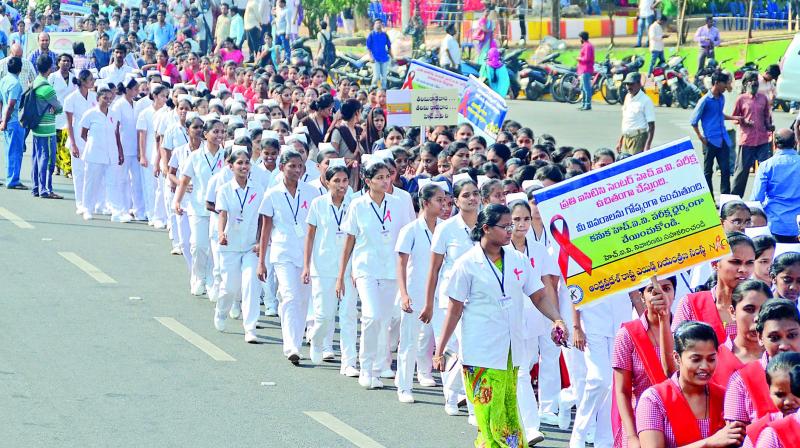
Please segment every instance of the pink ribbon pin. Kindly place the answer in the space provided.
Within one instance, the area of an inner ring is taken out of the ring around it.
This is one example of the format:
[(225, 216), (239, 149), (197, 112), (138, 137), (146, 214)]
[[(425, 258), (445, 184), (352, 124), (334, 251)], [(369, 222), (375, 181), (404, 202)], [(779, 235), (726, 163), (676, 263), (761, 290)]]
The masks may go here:
[(384, 217), (384, 221), (387, 221), (392, 222), (390, 211), (391, 210), (387, 210), (385, 215)]
[(515, 268), (514, 271), (513, 271), (518, 281), (520, 280), (520, 276), (523, 272), (523, 271), (517, 268)]

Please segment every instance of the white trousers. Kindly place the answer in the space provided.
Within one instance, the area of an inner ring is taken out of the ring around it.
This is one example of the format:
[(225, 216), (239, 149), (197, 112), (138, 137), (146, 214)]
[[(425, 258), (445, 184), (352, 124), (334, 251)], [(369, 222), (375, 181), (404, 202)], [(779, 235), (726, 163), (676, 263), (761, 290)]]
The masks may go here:
[[(524, 339), (523, 346), (522, 360), (518, 371), (517, 392), (517, 399), (521, 422), (525, 431), (528, 441), (532, 438), (534, 432), (538, 431), (540, 426), (539, 411), (535, 394), (532, 385), (531, 370), (538, 360), (540, 347), (538, 337)], [(540, 379), (542, 365), (540, 363)]]
[(192, 259), (191, 270), (191, 289), (194, 294), (199, 294), (204, 290), (211, 271), (211, 264), (209, 240), (209, 216), (197, 216), (189, 215), (190, 237), (190, 251)]
[[(184, 213), (176, 216), (177, 224), (177, 232), (183, 256), (187, 264), (187, 268), (191, 272), (192, 263), (191, 246), (191, 231), (188, 214)], [(137, 217), (143, 215), (136, 215)]]
[(84, 162), (83, 201), (85, 209), (90, 213), (95, 213), (98, 209), (102, 209), (104, 205), (102, 202), (105, 195), (105, 180), (109, 165), (90, 162)]
[(121, 181), (122, 187), (122, 198), (123, 204), (127, 207), (126, 210), (132, 211), (135, 217), (140, 218), (145, 217), (145, 209), (142, 186), (142, 174), (138, 160), (135, 155), (126, 155), (122, 167), (122, 177)]
[(614, 338), (592, 334), (587, 334), (584, 355), (587, 370), (585, 387), (582, 398), (577, 408), (570, 445), (584, 447), (585, 435), (592, 424), (596, 424), (594, 447), (599, 448), (610, 448), (613, 444), (613, 438), (611, 428), (611, 398), (612, 374), (611, 361)]
[(124, 177), (125, 175), (123, 166), (119, 165), (115, 164), (108, 165), (108, 169), (106, 173), (107, 182), (106, 183), (106, 201), (108, 208), (110, 208), (114, 216), (125, 214), (129, 213), (129, 208), (124, 200), (125, 181)]
[(396, 290), (396, 280), (365, 278), (356, 278), (356, 287), (362, 303), (360, 350), (359, 356), (361, 375), (369, 377), (379, 377), (384, 357), (388, 347), (381, 339), (381, 330), (387, 327), (394, 307)]
[(345, 277), (345, 293), (340, 302), (336, 297), (335, 288), (337, 279), (329, 277), (311, 277), (311, 290), (313, 306), (313, 317), (314, 323), (312, 328), (309, 332), (312, 346), (327, 349), (328, 338), (335, 329), (335, 319), (338, 306), (340, 333), (341, 367), (351, 366), (355, 368), (357, 359), (356, 343), (357, 339), (357, 296), (354, 288), (349, 280), (350, 276), (349, 271)]
[[(382, 331), (381, 335), (382, 341), (384, 341), (387, 348), (386, 355), (381, 366), (381, 371), (390, 370), (392, 366), (392, 353), (398, 349), (400, 336), (400, 329), (401, 315), (403, 313), (398, 303), (395, 303), (391, 311), (391, 315)], [(382, 347), (384, 342), (381, 342)]]
[[(445, 399), (445, 403), (449, 405), (457, 405), (459, 394), (465, 394), (463, 378), (463, 364), (459, 358), (450, 369), (440, 373), (443, 385), (443, 394)], [(441, 308), (435, 307), (431, 323), (436, 340), (439, 341), (443, 327), (446, 310)], [(460, 322), (448, 342), (445, 350), (459, 353), (459, 346)], [(470, 400), (466, 400), (469, 406)]]
[(425, 366), (432, 363), (431, 359), (432, 353), (426, 349), (427, 345), (422, 342), (428, 329), (432, 332), (430, 324), (423, 324), (419, 319), (419, 315), (416, 309), (411, 313), (401, 312), (399, 331), (399, 343), (397, 355), (397, 371), (395, 383), (399, 391), (411, 391), (413, 384), (413, 377), (416, 364), (422, 373), (430, 373), (424, 371)]
[(311, 290), (310, 285), (303, 284), (301, 280), (302, 268), (290, 263), (277, 263), (272, 265), (275, 271), (280, 297), (278, 312), (280, 318), (283, 343), (283, 349), (284, 355), (299, 354), (305, 328), (307, 311)]
[[(149, 219), (152, 221), (161, 224), (167, 224), (167, 209), (165, 205), (164, 194), (165, 194), (163, 186), (164, 184), (164, 176), (163, 174), (156, 178), (153, 179), (154, 185), (154, 205), (153, 216)], [(169, 208), (172, 208), (171, 204)]]
[(166, 220), (168, 227), (171, 230), (170, 235), (173, 247), (180, 247), (180, 242), (177, 230), (177, 216), (172, 206), (175, 194), (172, 190), (170, 182), (166, 176), (159, 179), (161, 179), (163, 183), (163, 201), (167, 219)]
[(149, 167), (145, 168), (140, 166), (143, 198), (145, 210), (148, 220), (153, 221), (155, 216), (155, 199), (156, 179), (153, 175), (153, 168)]
[(539, 368), (538, 385), (539, 389), (539, 412), (545, 412), (558, 413), (558, 400), (561, 389), (561, 376), (560, 363), (561, 347), (555, 344), (551, 339), (549, 334), (543, 335), (537, 337), (538, 356)]
[(84, 162), (78, 157), (71, 156), (72, 177), (75, 195), (76, 210), (84, 211), (83, 192), (85, 172)]
[(258, 260), (258, 255), (251, 250), (244, 252), (235, 252), (221, 251), (219, 256), (222, 265), (221, 270), (222, 281), (220, 285), (218, 298), (216, 304), (216, 312), (218, 316), (227, 316), (234, 301), (241, 296), (243, 326), (245, 331), (255, 331), (260, 313), (259, 293), (260, 283), (257, 276)]
[(277, 283), (275, 275), (275, 271), (272, 267), (272, 264), (267, 261), (269, 256), (269, 251), (268, 249), (265, 262), (267, 270), (267, 276), (265, 282), (262, 284), (264, 293), (264, 299), (263, 299), (265, 307), (269, 307), (277, 309), (278, 305), (277, 290)]

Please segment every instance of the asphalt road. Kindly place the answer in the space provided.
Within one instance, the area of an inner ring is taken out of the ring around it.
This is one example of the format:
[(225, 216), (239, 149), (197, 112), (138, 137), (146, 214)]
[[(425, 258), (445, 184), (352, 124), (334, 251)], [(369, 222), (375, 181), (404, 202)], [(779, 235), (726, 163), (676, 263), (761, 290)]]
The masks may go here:
[[(339, 362), (293, 368), (282, 356), (277, 318), (261, 317), (260, 345), (245, 344), (239, 322), (229, 320), (225, 334), (213, 330), (211, 302), (188, 295), (186, 268), (182, 257), (170, 256), (166, 233), (140, 224), (113, 224), (104, 217), (87, 223), (75, 216), (71, 180), (55, 177), (55, 190), (67, 198), (61, 201), (32, 198), (29, 193), (0, 188), (0, 296), (4, 310), (0, 315), (0, 422), (0, 446), (17, 447), (193, 446), (408, 447), (470, 447), (476, 430), (467, 424), (465, 411), (460, 417), (445, 416), (440, 388), (415, 388), (416, 404), (399, 404), (393, 386), (380, 391), (365, 391), (352, 379), (338, 375)], [(579, 114), (573, 105), (513, 102), (510, 115), (536, 131), (552, 133), (559, 143), (585, 147), (613, 146), (619, 121), (619, 106), (597, 106), (593, 112)], [(663, 143), (686, 135), (687, 111), (658, 109), (657, 143)], [(543, 426), (548, 439), (541, 447), (565, 446), (568, 434)], [(30, 185), (30, 150), (24, 158), (23, 181)], [(0, 171), (5, 174), (5, 157), (1, 158)]]

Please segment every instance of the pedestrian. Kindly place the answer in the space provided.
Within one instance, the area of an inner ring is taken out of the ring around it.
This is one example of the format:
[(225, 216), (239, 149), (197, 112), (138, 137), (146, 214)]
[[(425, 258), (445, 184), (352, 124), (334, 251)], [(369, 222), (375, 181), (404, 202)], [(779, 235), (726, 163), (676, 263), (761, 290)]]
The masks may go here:
[(37, 61), (37, 69), (38, 75), (33, 82), (32, 87), (37, 103), (45, 106), (40, 109), (42, 113), (38, 125), (31, 129), (34, 148), (32, 156), (33, 160), (32, 176), (34, 185), (31, 193), (36, 197), (54, 199), (64, 199), (61, 195), (54, 193), (52, 185), (52, 178), (56, 161), (56, 132), (55, 117), (62, 112), (62, 106), (58, 99), (55, 91), (47, 79), (52, 71), (53, 63), (48, 55), (42, 55)]
[(109, 83), (116, 85), (124, 81), (126, 75), (131, 74), (135, 70), (124, 62), (128, 51), (126, 45), (118, 45), (114, 50), (111, 63), (99, 70), (99, 78)]
[[(553, 323), (551, 337), (557, 345), (567, 336), (567, 330), (557, 308), (543, 297), (541, 279), (535, 275), (529, 259), (517, 251), (503, 249), (509, 244), (513, 228), (510, 211), (505, 205), (491, 204), (479, 213), (476, 224), (470, 233), (471, 240), (479, 244), (470, 248), (455, 264), (452, 275), (443, 292), (449, 301), (441, 336), (438, 341), (433, 359), (434, 367), (442, 372), (446, 367), (445, 348), (459, 321), (461, 340), (458, 356), (463, 363), (467, 398), (474, 406), (478, 432), (475, 445), (522, 447), (525, 440), (517, 406), (516, 390), (518, 370), (521, 363), (523, 331), (522, 321), (524, 301), (530, 300)], [(493, 274), (487, 278), (486, 270)]]
[(631, 72), (626, 75), (624, 83), (628, 91), (623, 103), (621, 133), (616, 149), (619, 152), (623, 151), (630, 154), (635, 154), (650, 150), (655, 131), (655, 107), (649, 96), (645, 93), (642, 83), (642, 78), (640, 72)]
[(130, 219), (138, 221), (146, 221), (146, 217), (139, 160), (138, 140), (134, 110), (134, 100), (139, 92), (139, 82), (131, 75), (127, 75), (124, 81), (117, 86), (117, 93), (119, 97), (111, 107), (111, 112), (117, 118), (117, 129), (124, 156), (124, 163), (120, 166), (111, 168), (112, 177), (116, 182), (116, 188), (126, 215), (130, 212)]
[(736, 99), (732, 115), (742, 117), (739, 121), (739, 134), (738, 139), (739, 147), (736, 162), (732, 193), (740, 197), (744, 196), (750, 169), (757, 163), (762, 163), (770, 157), (770, 132), (774, 130), (772, 119), (770, 101), (767, 96), (759, 92), (759, 77), (756, 71), (746, 73), (742, 81), (742, 91), (740, 96)]
[(266, 250), (268, 243), (270, 247), (269, 260), (272, 264), (278, 284), (278, 290), (281, 302), (278, 310), (280, 317), (283, 340), (283, 353), (292, 364), (298, 365), (311, 292), (310, 285), (303, 283), (301, 277), (303, 266), (303, 246), (307, 231), (306, 225), (310, 204), (319, 194), (315, 188), (300, 180), (305, 172), (305, 164), (302, 155), (294, 150), (286, 148), (281, 154), (279, 164), (282, 180), (268, 189), (259, 209), (261, 225), (258, 277), (264, 282), (267, 276), (265, 261)]
[(226, 2), (222, 2), (219, 6), (219, 14), (216, 18), (214, 34), (214, 40), (218, 46), (226, 39), (227, 39), (230, 33), (231, 19), (229, 16), (230, 10), (230, 5)]
[[(177, 188), (182, 174), (182, 169), (192, 153), (200, 149), (203, 142), (203, 121), (198, 115), (185, 119), (185, 125), (188, 130), (188, 142), (175, 148), (172, 152), (169, 164), (169, 183)], [(192, 266), (191, 245), (191, 229), (187, 213), (176, 216), (178, 239), (179, 240), (182, 254), (187, 264), (187, 267), (190, 273)], [(187, 209), (192, 192), (187, 191), (181, 203), (181, 208)]]
[(22, 59), (18, 57), (12, 57), (8, 62), (8, 73), (0, 81), (0, 101), (2, 105), (2, 119), (0, 123), (0, 128), (3, 132), (6, 146), (7, 162), (6, 189), (28, 190), (28, 187), (21, 183), (20, 176), (25, 141), (25, 132), (19, 121), (19, 111), (22, 94), (22, 87), (19, 77), (22, 67)]
[(261, 12), (260, 10), (262, 1), (258, 0), (248, 0), (244, 11), (243, 24), (244, 32), (247, 42), (249, 55), (248, 59), (251, 63), (254, 59), (256, 54), (260, 51), (262, 42), (261, 37)]
[(510, 87), (510, 79), (508, 70), (501, 59), (499, 51), (496, 47), (489, 50), (489, 51), (480, 71), (480, 78), (496, 93), (502, 97), (506, 97)]
[(0, 79), (9, 73), (8, 72), (7, 64), (13, 56), (22, 59), (22, 69), (18, 77), (22, 86), (23, 92), (31, 86), (37, 74), (36, 68), (27, 58), (23, 58), (23, 48), (18, 44), (12, 44), (9, 48), (9, 55), (1, 60), (0, 61)]
[(439, 54), (439, 59), (441, 67), (445, 69), (456, 73), (460, 73), (461, 59), (461, 48), (456, 37), (456, 27), (452, 24), (448, 24), (445, 30), (446, 34), (440, 45)]
[(648, 31), (649, 49), (651, 54), (651, 58), (647, 76), (651, 75), (655, 66), (665, 63), (664, 50), (664, 39), (670, 36), (664, 33), (664, 28), (666, 25), (668, 20), (666, 16), (663, 15), (650, 25)]
[[(713, 196), (713, 176), (714, 160), (718, 163), (721, 172), (720, 183), (720, 194), (730, 194), (730, 165), (729, 161), (731, 142), (723, 124), (725, 120), (738, 121), (740, 117), (724, 115), (724, 98), (723, 93), (727, 87), (730, 75), (722, 72), (714, 72), (711, 77), (712, 85), (707, 94), (700, 99), (695, 108), (690, 119), (690, 123), (703, 146), (704, 160), (704, 173), (708, 187)], [(701, 133), (698, 126), (702, 122), (703, 133)]]
[(593, 46), (589, 41), (589, 34), (585, 31), (581, 31), (578, 35), (581, 43), (581, 47), (577, 61), (577, 75), (581, 77), (582, 95), (582, 104), (579, 110), (591, 110), (591, 104), (593, 91), (592, 84), (592, 77), (594, 70), (595, 55)]
[(719, 46), (721, 43), (719, 30), (714, 26), (714, 18), (710, 16), (707, 16), (704, 25), (698, 28), (694, 36), (694, 40), (698, 43), (699, 47), (698, 58), (698, 74), (705, 67), (705, 63), (707, 59), (715, 58), (715, 47)]
[(384, 89), (388, 88), (387, 81), (388, 72), (391, 64), (392, 53), (391, 42), (388, 35), (383, 29), (383, 24), (382, 20), (378, 19), (373, 22), (373, 30), (368, 36), (366, 42), (367, 50), (373, 62), (373, 73), (372, 86), (378, 86)]
[[(55, 88), (57, 99), (63, 105), (67, 96), (77, 88), (73, 81), (75, 78), (71, 71), (73, 63), (72, 55), (66, 53), (59, 55), (58, 62), (58, 70), (50, 74), (47, 81)], [(66, 118), (64, 114), (60, 114), (56, 117), (57, 141), (56, 164), (56, 174), (62, 173), (69, 178), (72, 172), (71, 165), (70, 151), (67, 145)]]
[(637, 48), (642, 46), (642, 37), (645, 36), (649, 40), (649, 30), (655, 19), (655, 10), (658, 6), (661, 0), (639, 0), (638, 4), (637, 27), (637, 40), (635, 47)]
[(494, 33), (497, 22), (497, 13), (493, 4), (487, 4), (482, 15), (478, 22), (478, 29), (473, 35), (473, 40), (477, 41), (477, 46), (478, 56), (476, 60), (477, 64), (482, 65), (488, 55), (488, 51), (492, 48), (497, 48), (497, 44), (494, 38)]
[(776, 131), (773, 136), (775, 154), (760, 165), (757, 170), (750, 198), (764, 204), (764, 210), (767, 215), (769, 228), (778, 243), (787, 243), (792, 244), (798, 242), (798, 228), (795, 217), (800, 214), (800, 204), (797, 200), (800, 195), (800, 156), (797, 152), (794, 132), (784, 128)]
[(160, 156), (156, 141), (154, 117), (163, 113), (167, 108), (165, 107), (169, 92), (168, 88), (160, 83), (153, 83), (150, 87), (151, 104), (145, 107), (137, 118), (136, 128), (138, 133), (139, 161), (142, 171), (143, 193), (145, 201), (145, 208), (149, 225), (157, 229), (166, 228), (167, 214), (162, 187), (159, 177), (161, 173), (160, 168)]
[(71, 166), (75, 195), (76, 213), (82, 215), (86, 210), (83, 199), (83, 189), (85, 169), (85, 164), (82, 157), (86, 141), (81, 137), (81, 119), (86, 112), (97, 105), (97, 96), (93, 90), (95, 82), (93, 75), (89, 70), (83, 68), (72, 81), (77, 88), (65, 98), (64, 109), (66, 120), (66, 129), (71, 160)]
[(224, 331), (226, 317), (230, 311), (232, 303), (237, 297), (241, 297), (242, 322), (245, 334), (244, 338), (247, 343), (257, 343), (256, 330), (260, 313), (260, 285), (257, 273), (258, 268), (259, 206), (263, 197), (263, 186), (250, 179), (251, 157), (246, 149), (234, 149), (228, 157), (226, 162), (232, 166), (233, 179), (220, 187), (216, 197), (215, 208), (219, 214), (218, 223), (219, 260), (222, 278), (214, 314), (214, 326), (219, 331)]
[(37, 62), (41, 56), (48, 56), (51, 63), (51, 71), (57, 70), (56, 64), (58, 59), (56, 54), (49, 49), (50, 41), (50, 34), (43, 32), (38, 34), (38, 48), (32, 52), (29, 59), (32, 64), (38, 67)]

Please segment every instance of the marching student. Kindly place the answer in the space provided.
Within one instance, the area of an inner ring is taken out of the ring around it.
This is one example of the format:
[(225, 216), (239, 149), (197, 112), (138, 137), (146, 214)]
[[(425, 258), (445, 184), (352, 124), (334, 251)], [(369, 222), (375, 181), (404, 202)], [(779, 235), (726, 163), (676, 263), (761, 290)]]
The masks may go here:
[(770, 272), (773, 265), (777, 242), (773, 236), (769, 235), (760, 235), (752, 238), (754, 244), (756, 261), (754, 269), (753, 278), (762, 281), (769, 287), (773, 287), (773, 279)]
[[(797, 438), (800, 433), (800, 426), (793, 423), (780, 423), (776, 426), (770, 425), (782, 419), (794, 419), (800, 405), (800, 353), (792, 352), (785, 352), (777, 355), (770, 360), (766, 369), (766, 380), (769, 387), (770, 398), (778, 411), (770, 413), (764, 416), (747, 426), (745, 441), (742, 448), (751, 448), (757, 445), (772, 448), (788, 446), (797, 446), (800, 442)], [(762, 440), (760, 436), (768, 427), (772, 428)], [(792, 436), (788, 433), (783, 433), (783, 425), (792, 432)], [(781, 434), (775, 434), (779, 430)], [(788, 439), (793, 436), (795, 439)]]
[[(339, 271), (339, 262), (346, 238), (346, 233), (343, 227), (345, 217), (350, 209), (351, 200), (348, 194), (349, 186), (349, 170), (342, 165), (325, 168), (323, 176), (327, 191), (312, 201), (306, 221), (308, 225), (304, 254), (304, 265), (301, 277), (304, 284), (311, 284), (311, 292), (314, 312), (313, 327), (309, 330), (310, 338), (310, 360), (315, 364), (333, 356), (333, 352), (325, 353), (327, 344), (332, 344), (332, 335), (336, 325), (335, 321), (337, 306), (339, 310), (341, 361), (340, 374), (350, 377), (356, 377), (360, 374), (356, 367), (357, 355), (356, 347), (357, 331), (357, 298), (352, 283), (345, 284), (345, 292), (339, 304), (336, 293), (336, 281)], [(351, 278), (351, 265), (344, 271), (347, 278)]]
[(786, 252), (775, 258), (770, 270), (770, 273), (774, 283), (774, 290), (777, 297), (786, 299), (796, 304), (798, 303), (798, 295), (800, 295), (800, 253), (796, 252)]
[(240, 295), (242, 304), (244, 338), (247, 343), (257, 343), (256, 329), (260, 312), (259, 298), (260, 294), (260, 284), (257, 276), (258, 262), (258, 245), (259, 207), (264, 194), (262, 185), (250, 180), (250, 155), (246, 149), (237, 149), (232, 151), (226, 162), (232, 166), (234, 178), (220, 187), (216, 197), (215, 208), (219, 212), (218, 225), (218, 236), (222, 279), (214, 315), (214, 326), (219, 331), (224, 331), (226, 317), (234, 300)]
[[(280, 142), (276, 139), (262, 136), (260, 157), (256, 162), (254, 171), (259, 171), (264, 173), (267, 179), (267, 184), (268, 188), (277, 184), (276, 178), (279, 173), (278, 163), (278, 159), (280, 151)], [(277, 284), (276, 282), (274, 269), (271, 269), (270, 256), (270, 247), (268, 246), (264, 259), (267, 269), (267, 274), (266, 279), (263, 285), (264, 293), (265, 316), (270, 317), (278, 317), (278, 311)]]
[(673, 358), (678, 370), (674, 375), (660, 383), (650, 387), (642, 393), (636, 409), (636, 426), (639, 436), (640, 446), (669, 448), (684, 447), (690, 448), (739, 446), (743, 441), (746, 427), (741, 421), (730, 421), (726, 423), (722, 416), (722, 407), (725, 390), (711, 381), (715, 367), (718, 344), (716, 332), (710, 325), (701, 322), (687, 321), (679, 326), (674, 334), (674, 347)]
[(141, 178), (142, 172), (139, 165), (136, 122), (134, 114), (134, 99), (138, 94), (138, 82), (132, 76), (127, 75), (125, 81), (118, 85), (116, 93), (120, 96), (111, 107), (111, 112), (117, 117), (117, 130), (123, 151), (124, 161), (121, 167), (112, 169), (113, 175), (121, 200), (127, 211), (131, 211), (134, 221), (145, 221), (146, 217)]
[(85, 168), (82, 157), (86, 142), (82, 137), (80, 121), (84, 114), (97, 105), (97, 94), (93, 91), (95, 80), (90, 70), (81, 70), (72, 81), (77, 85), (77, 89), (65, 97), (64, 106), (67, 125), (66, 129), (71, 157), (71, 165), (77, 214), (83, 215), (85, 211), (83, 196), (83, 188)]
[(158, 83), (153, 83), (150, 88), (150, 96), (153, 102), (142, 111), (137, 118), (136, 127), (138, 134), (139, 159), (142, 169), (143, 193), (148, 220), (148, 224), (158, 229), (166, 228), (167, 212), (163, 200), (156, 200), (163, 197), (162, 187), (159, 178), (161, 174), (160, 167), (160, 156), (157, 145), (155, 132), (154, 117), (157, 113), (161, 113), (165, 108), (169, 92), (167, 87)]
[[(746, 228), (750, 226), (751, 222), (751, 213), (749, 208), (742, 200), (731, 200), (721, 205), (719, 213), (720, 219), (723, 229), (727, 233), (735, 232), (740, 233), (744, 233)], [(714, 271), (713, 262), (709, 262), (697, 266), (691, 269), (691, 273), (690, 284), (693, 289), (705, 284)]]
[[(103, 208), (100, 199), (106, 189), (105, 180), (111, 165), (122, 165), (124, 161), (124, 156), (122, 148), (119, 144), (119, 137), (116, 118), (110, 112), (109, 108), (114, 98), (114, 94), (108, 86), (104, 85), (97, 88), (97, 105), (84, 113), (80, 120), (81, 131), (80, 136), (86, 142), (82, 154), (82, 159), (84, 163), (84, 175), (83, 194), (84, 207), (83, 220), (91, 220), (93, 211)], [(109, 198), (112, 209), (112, 221), (123, 222), (130, 221), (130, 216), (122, 210), (116, 194), (112, 194)]]
[[(191, 154), (199, 149), (203, 142), (203, 131), (204, 125), (202, 119), (196, 116), (186, 120), (186, 126), (188, 130), (188, 143), (177, 147), (172, 153), (169, 163), (169, 177), (170, 183), (176, 186), (180, 183), (180, 179), (182, 172), (181, 168), (189, 158)], [(183, 257), (185, 258), (189, 272), (191, 272), (192, 260), (190, 245), (191, 237), (191, 233), (188, 216), (187, 214), (177, 215), (177, 226), (178, 238), (181, 245)], [(189, 198), (191, 198), (193, 187), (190, 183), (181, 203), (182, 208), (188, 207)]]
[[(442, 328), (444, 313), (448, 303), (448, 299), (443, 292), (452, 275), (455, 262), (475, 244), (469, 235), (477, 222), (480, 194), (476, 183), (470, 179), (462, 179), (453, 184), (454, 201), (460, 212), (437, 226), (432, 238), (431, 262), (426, 284), (425, 304), (419, 316), (423, 323), (431, 325), (438, 340)], [(445, 412), (449, 415), (458, 415), (458, 396), (464, 389), (460, 362), (457, 358), (452, 367), (442, 373), (443, 390), (445, 397)], [(459, 337), (457, 332), (455, 337), (450, 343), (448, 351), (458, 351)], [(438, 303), (434, 305), (434, 298), (438, 295)]]
[(308, 227), (306, 224), (310, 202), (318, 196), (318, 191), (300, 180), (304, 172), (305, 167), (301, 153), (288, 149), (281, 153), (279, 163), (283, 179), (276, 185), (268, 189), (260, 206), (261, 228), (259, 243), (259, 279), (265, 282), (267, 274), (265, 260), (267, 245), (270, 245), (270, 261), (275, 272), (281, 302), (278, 308), (283, 339), (283, 353), (292, 364), (298, 365), (301, 358), (300, 349), (303, 337), (311, 290), (310, 285), (302, 283), (301, 277), (303, 266), (303, 246)]
[(190, 155), (182, 169), (182, 174), (173, 201), (172, 207), (177, 215), (182, 215), (184, 211), (181, 206), (181, 202), (191, 183), (192, 189), (192, 194), (186, 211), (189, 217), (190, 235), (190, 251), (192, 258), (190, 290), (191, 294), (197, 296), (206, 294), (207, 287), (214, 283), (211, 277), (212, 262), (210, 257), (209, 238), (210, 213), (206, 208), (205, 200), (210, 179), (219, 170), (223, 169), (224, 153), (222, 146), (225, 131), (223, 122), (215, 119), (205, 121), (204, 130), (205, 140), (199, 148)]
[(800, 351), (800, 315), (795, 305), (787, 300), (783, 299), (772, 299), (765, 303), (758, 314), (756, 327), (761, 344), (764, 348), (764, 353), (760, 359), (748, 363), (732, 374), (727, 386), (724, 407), (724, 420), (741, 422), (748, 424), (767, 414), (777, 411), (770, 399), (764, 371), (770, 359), (782, 352), (795, 352)]
[[(397, 355), (397, 373), (395, 381), (399, 401), (403, 403), (413, 403), (412, 384), (417, 359), (431, 356), (432, 354), (420, 351), (420, 339), (423, 327), (431, 324), (422, 324), (415, 311), (422, 309), (420, 305), (424, 304), (425, 282), (430, 267), (431, 237), (440, 221), (439, 217), (446, 198), (444, 188), (440, 185), (430, 183), (419, 189), (420, 216), (401, 229), (395, 249), (398, 255), (398, 275), (399, 299), (401, 311), (399, 345)], [(421, 380), (424, 374), (420, 369), (419, 376)], [(428, 387), (436, 383), (427, 382)]]
[(364, 194), (353, 200), (342, 227), (347, 233), (336, 285), (337, 296), (341, 298), (345, 295), (346, 267), (352, 256), (352, 274), (362, 305), (360, 351), (359, 355), (360, 367), (359, 384), (368, 389), (383, 388), (380, 378), (382, 360), (389, 348), (379, 334), (387, 328), (395, 302), (397, 271), (394, 250), (400, 229), (409, 222), (403, 211), (403, 204), (398, 198), (387, 193), (391, 180), (389, 168), (383, 162), (370, 162), (364, 168), (364, 178), (368, 191)]

